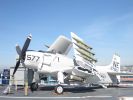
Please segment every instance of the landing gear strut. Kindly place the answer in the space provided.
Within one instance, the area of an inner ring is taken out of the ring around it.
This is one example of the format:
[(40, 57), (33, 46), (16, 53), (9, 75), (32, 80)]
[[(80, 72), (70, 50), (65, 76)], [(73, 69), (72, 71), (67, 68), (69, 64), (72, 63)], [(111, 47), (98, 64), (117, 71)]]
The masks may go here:
[(64, 89), (62, 85), (57, 85), (55, 88), (55, 93), (60, 94), (58, 95), (63, 94)]
[(34, 82), (35, 83), (31, 83), (30, 88), (32, 92), (35, 91), (37, 91), (38, 87), (38, 83)]

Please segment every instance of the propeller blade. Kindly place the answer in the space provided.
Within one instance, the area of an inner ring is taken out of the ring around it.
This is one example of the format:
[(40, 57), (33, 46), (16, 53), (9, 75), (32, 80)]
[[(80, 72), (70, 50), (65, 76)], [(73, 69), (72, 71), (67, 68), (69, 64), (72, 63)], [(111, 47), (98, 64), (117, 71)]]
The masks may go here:
[(30, 35), (29, 35), (26, 40), (22, 49), (21, 56), (23, 56), (27, 50), (29, 46), (32, 36)]
[(21, 56), (21, 52), (22, 52), (20, 47), (17, 43), (16, 45), (16, 50), (19, 56)]
[(20, 59), (19, 59), (16, 64), (15, 68), (13, 72), (13, 77), (16, 72), (20, 64)]
[(13, 72), (13, 77), (16, 72), (20, 64), (20, 60), (24, 66), (24, 62), (23, 64), (24, 60), (23, 62), (24, 59), (23, 59), (26, 52), (29, 46), (32, 36), (30, 35), (29, 35), (26, 40), (23, 46), (22, 51), (21, 50), (21, 49), (19, 45), (16, 45), (16, 50), (19, 55), (19, 60), (17, 62)]

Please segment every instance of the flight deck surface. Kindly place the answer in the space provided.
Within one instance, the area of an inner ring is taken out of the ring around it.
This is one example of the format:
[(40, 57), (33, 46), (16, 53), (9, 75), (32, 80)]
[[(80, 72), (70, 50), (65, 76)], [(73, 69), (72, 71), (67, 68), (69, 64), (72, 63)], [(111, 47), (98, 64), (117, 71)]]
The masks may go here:
[(93, 87), (89, 88), (81, 88), (83, 87), (77, 88), (65, 88), (65, 90), (63, 94), (59, 95), (58, 95), (54, 92), (53, 87), (41, 88), (37, 90), (39, 91), (30, 92), (32, 91), (28, 90), (28, 96), (25, 96), (24, 89), (22, 87), (18, 87), (18, 90), (16, 91), (11, 90), (11, 93), (9, 94), (3, 94), (3, 90), (7, 87), (3, 86), (0, 86), (0, 100), (23, 100), (21, 99), (26, 100), (40, 100), (38, 99), (47, 100), (76, 100), (74, 99), (81, 100), (133, 100), (133, 87), (126, 86), (118, 87), (113, 87), (104, 89), (104, 88)]

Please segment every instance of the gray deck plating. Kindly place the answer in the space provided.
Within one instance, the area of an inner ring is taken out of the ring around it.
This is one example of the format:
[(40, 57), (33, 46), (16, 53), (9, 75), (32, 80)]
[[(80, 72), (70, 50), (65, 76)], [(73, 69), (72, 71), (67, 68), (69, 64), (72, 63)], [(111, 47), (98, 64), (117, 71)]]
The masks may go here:
[[(12, 91), (12, 93), (6, 95), (2, 93), (5, 88), (5, 86), (0, 86), (0, 100), (17, 100), (21, 99), (30, 100), (36, 100), (41, 99), (45, 100), (50, 99), (58, 100), (58, 99), (62, 100), (66, 99), (64, 100), (72, 99), (70, 100), (78, 99), (87, 100), (85, 99), (94, 100), (120, 100), (120, 98), (127, 97), (133, 97), (133, 87), (129, 87), (113, 88), (109, 88), (105, 89), (101, 88), (66, 88), (64, 93), (62, 95), (58, 95), (54, 93), (54, 91), (52, 87), (50, 87), (39, 89), (39, 90), (32, 93), (29, 89), (28, 94), (28, 96), (24, 96), (24, 89), (19, 87), (17, 93), (16, 91)], [(132, 100), (133, 98), (129, 98), (129, 100), (131, 99)]]

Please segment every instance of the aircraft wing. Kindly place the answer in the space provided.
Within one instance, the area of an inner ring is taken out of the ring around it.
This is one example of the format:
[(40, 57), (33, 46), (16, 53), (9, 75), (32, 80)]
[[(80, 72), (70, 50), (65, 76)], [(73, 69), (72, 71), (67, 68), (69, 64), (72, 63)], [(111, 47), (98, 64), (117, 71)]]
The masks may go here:
[(126, 76), (130, 75), (133, 75), (133, 73), (129, 72), (108, 72), (108, 74), (114, 75), (118, 75), (122, 76), (123, 75), (128, 75)]
[(72, 46), (72, 43), (67, 37), (63, 36), (59, 36), (55, 41), (48, 49), (47, 51), (50, 51), (55, 52), (60, 54), (67, 55), (70, 50)]
[(71, 32), (72, 43), (73, 45), (74, 53), (76, 60), (81, 61), (85, 60), (90, 62), (93, 63), (91, 62), (96, 62), (97, 61), (94, 57), (95, 54), (92, 52), (92, 48), (88, 45), (79, 37), (75, 34)]

